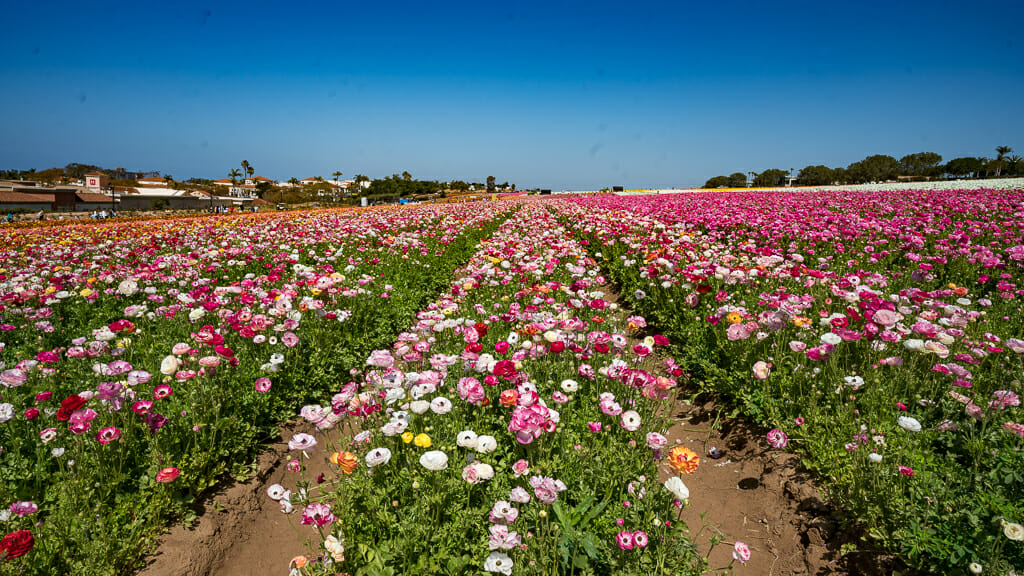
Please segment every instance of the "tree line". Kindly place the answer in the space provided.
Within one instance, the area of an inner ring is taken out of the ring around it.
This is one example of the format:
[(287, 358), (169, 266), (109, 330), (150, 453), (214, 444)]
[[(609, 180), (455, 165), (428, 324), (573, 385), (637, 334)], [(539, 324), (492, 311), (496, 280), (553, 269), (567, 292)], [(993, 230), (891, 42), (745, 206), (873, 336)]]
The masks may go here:
[[(858, 184), (903, 179), (913, 181), (946, 179), (1009, 177), (1024, 175), (1024, 160), (1008, 146), (997, 146), (995, 158), (979, 157), (959, 157), (944, 163), (941, 155), (934, 152), (922, 152), (906, 155), (898, 160), (890, 155), (873, 155), (844, 167), (831, 168), (823, 165), (810, 165), (803, 168), (791, 179), (794, 186), (816, 186), (838, 184)], [(748, 182), (755, 187), (775, 187), (787, 185), (794, 171), (771, 168), (760, 173), (748, 172), (736, 172), (727, 176), (721, 175), (710, 178), (702, 188), (739, 188), (748, 186)]]

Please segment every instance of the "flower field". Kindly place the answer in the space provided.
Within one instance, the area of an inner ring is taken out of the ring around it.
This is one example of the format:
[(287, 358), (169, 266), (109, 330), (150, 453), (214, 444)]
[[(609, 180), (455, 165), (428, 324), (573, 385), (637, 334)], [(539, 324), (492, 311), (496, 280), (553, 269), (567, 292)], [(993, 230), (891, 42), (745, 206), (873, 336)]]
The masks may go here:
[[(772, 447), (801, 453), (846, 521), (915, 568), (930, 572), (1003, 574), (1024, 569), (1024, 418), (1020, 406), (1024, 343), (1019, 283), (1024, 257), (1024, 191), (718, 193), (550, 199), (0, 230), (0, 520), (0, 574), (120, 574), (132, 571), (169, 520), (189, 520), (198, 497), (226, 475), (245, 478), (256, 450), (286, 421), (300, 415), (318, 430), (289, 438), (291, 481), (266, 493), (310, 540), (313, 553), (292, 563), (300, 574), (700, 574), (712, 568), (691, 542), (702, 526), (684, 526), (678, 515), (690, 495), (685, 483), (707, 456), (667, 441), (673, 405), (697, 389), (722, 393), (763, 426)], [(304, 473), (309, 450), (327, 446), (333, 474), (312, 479)], [(749, 547), (725, 534), (737, 563), (750, 559)]]
[(770, 444), (806, 454), (805, 463), (825, 481), (831, 502), (881, 547), (897, 553), (911, 566), (932, 573), (1008, 573), (1024, 569), (1024, 415), (1019, 408), (1024, 349), (1020, 278), (1024, 255), (1024, 194), (1020, 191), (893, 192), (721, 193), (629, 198), (607, 197), (555, 203), (557, 214), (583, 236), (633, 306), (677, 343), (677, 361), (702, 379), (704, 388), (728, 394), (767, 429)]

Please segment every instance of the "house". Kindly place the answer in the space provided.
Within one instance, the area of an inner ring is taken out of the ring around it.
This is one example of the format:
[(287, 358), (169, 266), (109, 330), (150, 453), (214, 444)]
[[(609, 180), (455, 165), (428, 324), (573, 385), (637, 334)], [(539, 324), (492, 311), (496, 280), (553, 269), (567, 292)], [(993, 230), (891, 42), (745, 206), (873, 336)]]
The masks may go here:
[(221, 186), (234, 186), (237, 184), (236, 183), (229, 179), (218, 179), (213, 182), (214, 185)]
[(304, 186), (311, 185), (319, 183), (321, 179), (317, 177), (311, 177), (300, 180), (300, 184)]
[(78, 192), (74, 194), (76, 198), (75, 205), (75, 210), (80, 212), (85, 211), (92, 212), (90, 211), (110, 208), (114, 205), (111, 202), (111, 197), (107, 195), (88, 192)]
[(98, 192), (107, 189), (109, 182), (109, 178), (106, 174), (98, 172), (92, 172), (85, 174), (85, 187), (93, 192)]
[(150, 177), (137, 180), (139, 185), (143, 187), (167, 187), (169, 183), (165, 178), (161, 177)]
[(5, 190), (0, 190), (0, 212), (8, 212), (16, 210), (26, 210), (35, 211), (42, 210), (47, 211), (51, 210), (55, 199), (53, 194), (20, 192), (7, 189)]
[(266, 182), (274, 185), (274, 181), (268, 178), (260, 176), (254, 176), (256, 177), (246, 179), (243, 184), (250, 186), (254, 186), (261, 182)]

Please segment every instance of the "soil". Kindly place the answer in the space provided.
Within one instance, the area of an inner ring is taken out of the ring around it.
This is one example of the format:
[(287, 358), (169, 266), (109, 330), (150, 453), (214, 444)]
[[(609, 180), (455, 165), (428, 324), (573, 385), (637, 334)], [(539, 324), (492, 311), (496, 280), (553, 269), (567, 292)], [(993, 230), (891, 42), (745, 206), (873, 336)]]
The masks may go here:
[[(681, 477), (690, 491), (690, 499), (681, 516), (696, 537), (697, 547), (706, 555), (710, 548), (709, 567), (713, 570), (731, 564), (736, 575), (778, 576), (787, 575), (882, 575), (891, 573), (891, 559), (879, 554), (863, 552), (841, 558), (842, 543), (858, 541), (857, 534), (839, 530), (837, 521), (818, 487), (802, 469), (800, 455), (771, 448), (761, 430), (743, 419), (726, 419), (724, 405), (706, 397), (701, 404), (690, 406), (681, 403), (675, 418), (676, 422), (667, 435), (670, 446), (680, 444), (690, 448), (703, 457), (695, 474)], [(751, 558), (745, 565), (733, 561), (733, 543), (739, 539), (751, 549)], [(661, 481), (677, 473), (664, 464), (660, 469)], [(712, 548), (709, 540), (719, 534), (723, 541)], [(707, 455), (714, 447), (721, 453), (717, 459)], [(700, 531), (705, 521), (709, 526)]]
[[(877, 576), (893, 573), (893, 559), (878, 553), (859, 551), (841, 558), (842, 543), (858, 543), (857, 534), (841, 531), (818, 486), (802, 470), (800, 456), (769, 447), (763, 430), (742, 419), (726, 419), (724, 404), (703, 394), (694, 406), (681, 401), (676, 405), (675, 424), (668, 432), (669, 446), (686, 445), (703, 457), (696, 473), (681, 477), (690, 490), (689, 503), (680, 512), (702, 554), (708, 554), (710, 571), (730, 566), (738, 576), (858, 575)], [(285, 424), (281, 429), (281, 437), (259, 457), (259, 473), (244, 483), (228, 482), (206, 499), (192, 527), (177, 526), (159, 540), (158, 547), (138, 576), (257, 576), (286, 574), (292, 557), (310, 553), (307, 543), (319, 535), (308, 527), (299, 525), (298, 512), (286, 516), (266, 494), (267, 486), (278, 483), (290, 488), (296, 481), (286, 464), (295, 454), (287, 449), (287, 439), (297, 432), (313, 433), (313, 427), (304, 421)], [(305, 478), (313, 478), (328, 470), (326, 440), (307, 453)], [(732, 561), (733, 542), (743, 541), (751, 548), (751, 558), (745, 565)], [(676, 473), (665, 464), (659, 469), (662, 482)], [(612, 287), (606, 286), (608, 302), (619, 300)], [(722, 452), (717, 460), (707, 455), (711, 446)], [(712, 548), (711, 539), (720, 533), (722, 542)]]
[[(314, 433), (314, 427), (305, 421), (283, 424), (280, 437), (261, 454), (258, 461), (260, 471), (244, 483), (228, 481), (204, 500), (196, 522), (190, 527), (176, 526), (158, 540), (156, 552), (148, 558), (146, 566), (137, 576), (254, 576), (287, 574), (290, 561), (296, 556), (308, 553), (307, 542), (315, 537), (319, 542), (319, 534), (309, 527), (299, 525), (298, 511), (288, 515), (282, 513), (278, 504), (267, 496), (266, 488), (276, 483), (290, 488), (296, 485), (295, 473), (287, 471), (287, 462), (297, 454), (288, 450), (287, 442), (296, 432)], [(310, 457), (304, 460), (306, 478), (315, 478), (328, 469), (326, 442), (322, 441), (306, 453)]]

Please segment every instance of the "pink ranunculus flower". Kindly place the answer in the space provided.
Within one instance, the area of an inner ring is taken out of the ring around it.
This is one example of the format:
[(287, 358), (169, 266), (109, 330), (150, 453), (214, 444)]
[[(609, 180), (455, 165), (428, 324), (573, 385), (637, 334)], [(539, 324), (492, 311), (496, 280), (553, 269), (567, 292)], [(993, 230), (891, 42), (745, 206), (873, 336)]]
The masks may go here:
[(760, 380), (764, 380), (770, 375), (771, 369), (771, 365), (763, 361), (759, 361), (754, 364), (753, 369), (753, 373), (755, 377)]

